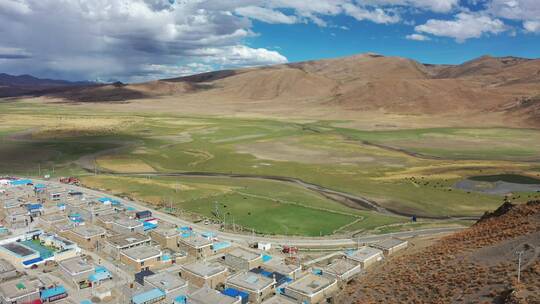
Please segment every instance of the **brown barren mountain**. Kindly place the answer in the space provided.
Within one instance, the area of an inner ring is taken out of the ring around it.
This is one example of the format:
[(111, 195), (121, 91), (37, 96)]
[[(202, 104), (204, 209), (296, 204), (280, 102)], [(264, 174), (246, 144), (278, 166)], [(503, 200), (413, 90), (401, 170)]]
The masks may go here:
[[(484, 215), (480, 221), (468, 229), (448, 236), (423, 249), (410, 248), (409, 252), (388, 261), (346, 287), (339, 303), (540, 303), (540, 201), (532, 201), (526, 204), (516, 205), (506, 203), (493, 213)], [(518, 252), (522, 252), (521, 281), (517, 282), (517, 272)]]
[(186, 109), (196, 102), (199, 109), (205, 102), (208, 107), (227, 107), (231, 113), (281, 109), (285, 112), (309, 112), (316, 108), (319, 113), (347, 113), (348, 117), (356, 112), (376, 111), (401, 115), (423, 115), (448, 114), (473, 116), (494, 113), (505, 119), (519, 122), (519, 126), (540, 126), (540, 59), (529, 59), (510, 57), (492, 57), (486, 56), (458, 65), (431, 65), (400, 57), (388, 57), (370, 53), (348, 57), (242, 69), (211, 72), (196, 75), (122, 86), (106, 85), (40, 93), (48, 96), (83, 102), (141, 100), (153, 100), (156, 108), (161, 101), (169, 102), (168, 106), (177, 108), (180, 104)]

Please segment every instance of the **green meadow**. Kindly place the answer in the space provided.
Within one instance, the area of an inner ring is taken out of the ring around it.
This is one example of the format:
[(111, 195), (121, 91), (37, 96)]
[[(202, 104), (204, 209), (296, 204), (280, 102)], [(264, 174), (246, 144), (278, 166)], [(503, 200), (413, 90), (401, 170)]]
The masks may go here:
[[(89, 112), (74, 106), (54, 105), (39, 105), (21, 102), (0, 102), (0, 170), (3, 174), (38, 175), (50, 174), (56, 177), (70, 175), (82, 176), (84, 183), (118, 193), (126, 193), (152, 204), (160, 205), (172, 201), (175, 209), (220, 221), (232, 221), (244, 228), (267, 234), (322, 235), (374, 231), (378, 229), (407, 229), (421, 225), (403, 226), (410, 218), (368, 211), (361, 206), (348, 206), (295, 184), (263, 179), (268, 176), (290, 177), (338, 191), (369, 199), (392, 211), (424, 217), (448, 217), (477, 216), (500, 205), (503, 197), (453, 189), (454, 183), (468, 177), (509, 173), (532, 177), (539, 175), (540, 131), (528, 129), (495, 129), (445, 128), (369, 131), (343, 127), (347, 121), (255, 119), (245, 118), (226, 118), (130, 112)], [(136, 174), (175, 173), (182, 172), (233, 174), (250, 175), (253, 179), (221, 177), (157, 177), (145, 178)], [(526, 193), (518, 202), (539, 196), (535, 193)], [(216, 204), (222, 213), (215, 214)], [(130, 176), (118, 176), (114, 173), (123, 173)]]

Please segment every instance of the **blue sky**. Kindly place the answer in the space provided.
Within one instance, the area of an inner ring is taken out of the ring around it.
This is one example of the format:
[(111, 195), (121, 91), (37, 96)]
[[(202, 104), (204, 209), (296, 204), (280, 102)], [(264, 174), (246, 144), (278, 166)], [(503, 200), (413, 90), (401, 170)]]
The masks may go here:
[(0, 0), (0, 72), (15, 74), (30, 74), (40, 77), (74, 80), (122, 81), (133, 82), (180, 76), (220, 69), (266, 65), (343, 56), (369, 52), (390, 56), (408, 57), (425, 63), (441, 63), (456, 64), (487, 54), (495, 56), (518, 56), (532, 58), (540, 58), (540, 0), (226, 0)]
[[(511, 20), (505, 22), (512, 29), (500, 34), (481, 35), (481, 37), (458, 42), (452, 37), (433, 36), (427, 41), (408, 40), (406, 36), (414, 33), (414, 25), (400, 23), (392, 24), (379, 24), (367, 21), (360, 21), (348, 16), (337, 16), (329, 19), (336, 26), (330, 27), (320, 27), (312, 23), (291, 25), (283, 24), (270, 24), (257, 21), (253, 22), (253, 30), (259, 34), (246, 40), (251, 47), (259, 47), (277, 50), (291, 61), (297, 61), (353, 55), (359, 53), (372, 52), (390, 56), (398, 56), (411, 58), (425, 63), (448, 64), (457, 64), (483, 55), (502, 56), (515, 56), (531, 58), (540, 58), (540, 35), (536, 33), (527, 33), (520, 29), (520, 23)], [(409, 17), (417, 24), (421, 24), (432, 18), (445, 18), (444, 14), (420, 13)], [(340, 26), (346, 26), (348, 29), (341, 29)]]

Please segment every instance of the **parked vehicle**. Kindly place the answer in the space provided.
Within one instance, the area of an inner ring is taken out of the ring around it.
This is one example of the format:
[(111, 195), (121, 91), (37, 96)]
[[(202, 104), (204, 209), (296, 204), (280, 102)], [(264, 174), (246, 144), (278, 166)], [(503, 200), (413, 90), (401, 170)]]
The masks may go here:
[(60, 182), (65, 184), (76, 185), (80, 185), (80, 180), (78, 178), (74, 177), (62, 177), (61, 179), (60, 177)]

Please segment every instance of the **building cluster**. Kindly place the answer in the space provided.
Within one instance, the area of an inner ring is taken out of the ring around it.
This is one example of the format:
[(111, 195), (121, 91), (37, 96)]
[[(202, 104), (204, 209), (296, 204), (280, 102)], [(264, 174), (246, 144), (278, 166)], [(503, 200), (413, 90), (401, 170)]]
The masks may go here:
[(177, 304), (256, 303), (329, 303), (342, 286), (368, 267), (408, 245), (407, 241), (391, 239), (320, 259), (315, 263), (303, 263), (275, 249), (269, 243), (260, 243), (256, 249), (221, 240), (216, 233), (195, 231), (190, 226), (179, 226), (157, 217), (149, 210), (137, 210), (123, 200), (93, 195), (93, 191), (85, 191), (51, 182), (37, 183), (27, 179), (2, 178), (0, 182), (0, 198), (2, 222), (0, 229), (0, 302), (10, 304), (60, 302), (90, 304), (98, 298), (99, 302), (144, 304), (161, 303)]

